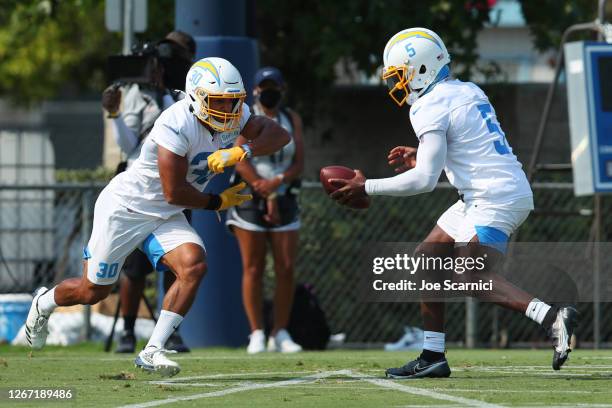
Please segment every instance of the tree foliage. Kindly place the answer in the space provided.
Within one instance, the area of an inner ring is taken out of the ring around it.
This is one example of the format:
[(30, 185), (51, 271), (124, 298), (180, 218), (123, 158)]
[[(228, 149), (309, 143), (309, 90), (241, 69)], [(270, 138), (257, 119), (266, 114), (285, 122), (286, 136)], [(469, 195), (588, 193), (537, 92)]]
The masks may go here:
[[(63, 95), (93, 91), (98, 92), (105, 86), (104, 73), (107, 55), (121, 52), (121, 34), (106, 31), (104, 19), (104, 1), (91, 0), (3, 0), (0, 10), (0, 82), (0, 95), (18, 104), (31, 105), (59, 95)], [(166, 32), (168, 27), (173, 28), (173, 2), (164, 2), (149, 9), (150, 14), (149, 21), (155, 22), (145, 34), (157, 39)]]
[[(543, 51), (558, 47), (560, 43), (563, 32), (570, 26), (574, 24), (594, 21), (597, 16), (597, 1), (591, 0), (518, 0), (521, 2), (522, 12), (526, 21), (530, 28), (531, 33), (534, 40), (534, 44), (537, 49)], [(607, 8), (609, 16), (612, 9), (612, 2), (608, 2)], [(592, 38), (592, 34), (588, 33), (585, 38)]]
[[(257, 27), (263, 64), (276, 65), (283, 70), (294, 92), (300, 98), (293, 105), (306, 101), (309, 106), (320, 106), (337, 74), (338, 60), (368, 74), (374, 74), (381, 63), (382, 50), (389, 37), (401, 29), (413, 26), (428, 27), (438, 32), (446, 42), (453, 58), (454, 73), (465, 80), (473, 73), (477, 63), (476, 38), (488, 18), (490, 0), (435, 0), (416, 2), (401, 0), (256, 0)], [(84, 92), (100, 92), (105, 85), (104, 72), (107, 55), (120, 52), (121, 34), (107, 32), (104, 23), (104, 0), (2, 0), (0, 11), (0, 96), (23, 105), (30, 105), (50, 98)], [(556, 45), (564, 29), (573, 23), (594, 20), (596, 12), (596, 2), (592, 0), (520, 0), (537, 48), (544, 50)], [(149, 30), (137, 38), (150, 40), (159, 39), (174, 27), (174, 2), (165, 0), (150, 0), (149, 5)]]
[[(468, 78), (477, 60), (476, 45), (477, 33), (488, 19), (489, 5), (488, 0), (439, 0), (423, 2), (411, 2), (403, 0), (352, 0), (348, 1), (322, 0), (291, 1), (279, 2), (275, 0), (257, 0), (257, 24), (263, 62), (280, 68), (286, 75), (291, 86), (300, 97), (314, 101), (321, 100), (336, 75), (335, 68), (338, 61), (353, 62), (359, 70), (373, 75), (382, 62), (382, 51), (388, 39), (402, 29), (417, 26), (430, 28), (439, 33), (446, 43), (454, 61), (460, 67), (457, 73), (459, 77)], [(299, 105), (300, 100), (292, 101)]]

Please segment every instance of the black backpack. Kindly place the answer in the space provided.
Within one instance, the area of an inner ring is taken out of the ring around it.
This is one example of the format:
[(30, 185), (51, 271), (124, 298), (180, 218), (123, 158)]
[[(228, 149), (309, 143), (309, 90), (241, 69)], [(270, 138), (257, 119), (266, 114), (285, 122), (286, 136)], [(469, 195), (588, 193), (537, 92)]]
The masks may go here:
[(306, 350), (325, 350), (331, 334), (325, 315), (314, 292), (314, 288), (309, 284), (301, 284), (296, 287), (293, 306), (288, 327), (288, 330), (294, 341), (302, 346)]
[[(293, 340), (305, 350), (325, 350), (331, 334), (325, 315), (314, 292), (312, 285), (308, 284), (297, 284), (295, 291), (293, 305), (287, 329)], [(273, 325), (273, 303), (267, 300), (264, 304), (265, 328), (268, 335)]]

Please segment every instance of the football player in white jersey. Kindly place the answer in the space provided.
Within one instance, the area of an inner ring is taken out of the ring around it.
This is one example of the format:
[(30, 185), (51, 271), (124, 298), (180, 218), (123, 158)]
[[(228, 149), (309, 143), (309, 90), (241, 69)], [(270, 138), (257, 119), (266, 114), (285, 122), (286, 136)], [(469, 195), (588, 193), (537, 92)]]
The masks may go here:
[[(572, 307), (552, 307), (512, 284), (490, 269), (505, 251), (509, 236), (520, 226), (533, 208), (532, 191), (520, 164), (509, 146), (488, 98), (477, 85), (450, 78), (450, 56), (441, 38), (433, 31), (423, 28), (410, 28), (397, 33), (388, 41), (383, 54), (383, 78), (388, 86), (390, 96), (398, 106), (411, 105), (409, 116), (419, 142), (418, 149), (400, 146), (391, 150), (387, 159), (400, 175), (382, 179), (367, 179), (358, 169), (353, 180), (329, 180), (339, 188), (331, 197), (343, 203), (368, 195), (408, 196), (433, 191), (443, 169), (451, 184), (458, 189), (460, 199), (443, 214), (416, 253), (431, 256), (487, 257), (487, 270), (481, 273), (453, 274), (454, 278), (471, 279), (475, 281), (480, 277), (493, 280), (493, 290), (467, 293), (525, 314), (545, 328), (553, 341), (553, 368), (558, 370), (568, 357), (571, 336), (577, 322), (577, 311)], [(421, 312), (424, 322), (424, 349), (418, 358), (401, 367), (388, 369), (386, 375), (393, 378), (448, 377), (451, 371), (445, 356), (444, 312), (446, 306), (441, 302), (421, 301)]]
[(204, 246), (201, 239), (188, 223), (182, 212), (184, 208), (216, 210), (224, 210), (250, 199), (251, 195), (239, 194), (245, 183), (230, 188), (217, 195), (202, 192), (212, 176), (248, 157), (272, 154), (290, 141), (287, 131), (273, 121), (262, 116), (250, 116), (248, 107), (244, 105), (245, 89), (239, 72), (230, 62), (220, 58), (205, 58), (195, 63), (188, 72), (186, 80), (186, 97), (165, 110), (157, 120), (138, 158), (128, 170), (116, 176), (100, 194), (95, 205), (93, 230), (84, 254), (83, 278), (68, 279), (51, 289), (41, 288), (36, 292), (26, 323), (26, 336), (33, 349), (45, 346), (48, 317), (56, 307), (80, 304), (95, 304), (109, 294), (125, 259), (135, 248), (140, 247), (158, 270), (170, 269), (176, 276), (176, 280), (166, 293), (159, 318), (147, 346), (139, 354), (135, 362), (138, 367), (169, 377), (181, 371), (179, 365), (166, 356), (165, 343), (188, 311), (206, 270)]

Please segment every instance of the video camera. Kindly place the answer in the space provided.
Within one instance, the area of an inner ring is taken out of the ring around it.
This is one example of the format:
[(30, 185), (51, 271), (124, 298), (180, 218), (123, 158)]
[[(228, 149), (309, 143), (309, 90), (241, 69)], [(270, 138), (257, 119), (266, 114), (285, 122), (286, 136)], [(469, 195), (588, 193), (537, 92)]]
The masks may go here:
[(131, 55), (112, 55), (107, 58), (107, 79), (109, 83), (135, 83), (147, 85), (153, 84), (153, 73), (157, 62), (163, 67), (163, 79), (165, 87), (172, 90), (176, 89), (184, 91), (186, 75), (192, 63), (189, 52), (173, 41), (165, 39), (156, 43), (150, 42), (133, 46)]

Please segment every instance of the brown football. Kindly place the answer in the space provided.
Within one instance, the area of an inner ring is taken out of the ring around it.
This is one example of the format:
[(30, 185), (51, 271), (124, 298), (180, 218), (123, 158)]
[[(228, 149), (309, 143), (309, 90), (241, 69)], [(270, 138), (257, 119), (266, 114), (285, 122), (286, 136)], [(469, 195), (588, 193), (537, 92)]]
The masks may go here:
[[(331, 179), (351, 179), (355, 176), (355, 172), (350, 168), (342, 166), (328, 166), (320, 169), (320, 180), (324, 189), (328, 195), (338, 189), (328, 182)], [(358, 209), (365, 209), (369, 207), (370, 203), (370, 198), (366, 196), (365, 198), (354, 199), (346, 204), (345, 205), (351, 208)]]

